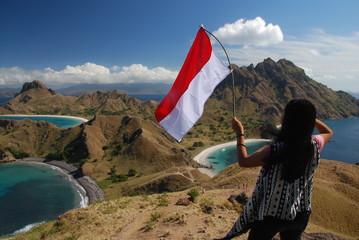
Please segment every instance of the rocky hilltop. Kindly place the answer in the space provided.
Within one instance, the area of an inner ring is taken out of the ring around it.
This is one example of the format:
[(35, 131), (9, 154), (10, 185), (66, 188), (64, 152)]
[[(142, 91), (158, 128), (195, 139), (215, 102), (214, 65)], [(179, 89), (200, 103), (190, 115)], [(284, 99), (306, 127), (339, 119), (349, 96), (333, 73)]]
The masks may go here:
[[(284, 107), (291, 99), (298, 98), (304, 98), (310, 100), (317, 107), (318, 117), (322, 119), (338, 118), (359, 117), (359, 100), (349, 94), (342, 91), (334, 91), (322, 84), (315, 81), (306, 75), (303, 69), (297, 66), (288, 60), (282, 59), (276, 62), (269, 58), (255, 66), (252, 64), (247, 67), (240, 67), (233, 65), (235, 81), (236, 111), (239, 115), (248, 115), (257, 118), (273, 120), (278, 120), (282, 112)], [(216, 89), (213, 99), (220, 101), (224, 99), (229, 109), (232, 103), (232, 77), (228, 76)]]

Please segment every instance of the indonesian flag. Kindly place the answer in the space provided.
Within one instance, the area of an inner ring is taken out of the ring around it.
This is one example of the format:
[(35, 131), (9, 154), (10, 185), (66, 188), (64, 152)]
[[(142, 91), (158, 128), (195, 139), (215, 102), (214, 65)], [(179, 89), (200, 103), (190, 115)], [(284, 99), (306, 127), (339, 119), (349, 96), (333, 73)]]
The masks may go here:
[(202, 115), (205, 103), (213, 92), (215, 88), (230, 72), (229, 68), (216, 56), (212, 50), (211, 42), (204, 29), (201, 27), (198, 32), (193, 44), (179, 73), (172, 87), (166, 96), (159, 105), (155, 112), (155, 116), (158, 123), (173, 137), (180, 142), (183, 137), (193, 126)]

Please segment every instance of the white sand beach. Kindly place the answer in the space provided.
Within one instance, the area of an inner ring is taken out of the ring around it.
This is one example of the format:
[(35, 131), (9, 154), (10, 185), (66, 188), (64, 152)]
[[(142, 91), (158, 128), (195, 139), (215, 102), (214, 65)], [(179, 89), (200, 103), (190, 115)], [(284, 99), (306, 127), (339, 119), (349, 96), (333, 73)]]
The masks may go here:
[[(231, 141), (233, 142), (229, 142), (213, 146), (208, 148), (204, 150), (194, 157), (194, 160), (201, 164), (206, 166), (210, 166), (209, 164), (208, 157), (213, 153), (218, 150), (232, 146), (234, 146), (238, 143), (235, 141)], [(198, 170), (205, 174), (206, 174), (211, 177), (215, 176), (215, 174), (213, 170), (209, 168), (198, 168)], [(245, 144), (257, 142), (261, 142), (266, 141), (270, 142), (270, 140), (266, 139), (245, 139)]]
[(80, 117), (73, 116), (61, 115), (32, 115), (16, 114), (9, 114), (5, 115), (1, 115), (1, 116), (12, 117), (49, 117), (66, 118), (74, 119), (84, 122), (86, 122), (90, 120)]

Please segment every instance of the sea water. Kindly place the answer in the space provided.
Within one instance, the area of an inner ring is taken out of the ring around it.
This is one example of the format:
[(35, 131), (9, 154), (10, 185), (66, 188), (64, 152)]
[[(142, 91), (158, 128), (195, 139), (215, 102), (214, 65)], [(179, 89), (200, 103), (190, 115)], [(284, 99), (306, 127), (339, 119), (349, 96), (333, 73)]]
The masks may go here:
[[(218, 173), (228, 166), (232, 164), (237, 163), (236, 146), (232, 146), (224, 148), (223, 148), (216, 151), (209, 155), (208, 158), (209, 165), (213, 167), (213, 173), (217, 174)], [(264, 146), (268, 144), (268, 142), (266, 141), (260, 141), (258, 142), (246, 143), (247, 149), (247, 153), (250, 154), (256, 151)]]
[(27, 230), (36, 224), (55, 219), (60, 215), (69, 210), (83, 206), (83, 198), (75, 186), (70, 183), (65, 175), (48, 167), (35, 164), (21, 163), (12, 163), (10, 164), (4, 164), (0, 165), (0, 237), (6, 235), (15, 234)]
[(62, 117), (48, 116), (1, 116), (0, 114), (0, 119), (10, 119), (17, 120), (30, 119), (34, 121), (41, 121), (39, 120), (46, 121), (52, 123), (59, 128), (67, 128), (75, 126), (80, 124), (84, 121), (82, 121), (78, 119)]
[[(352, 164), (359, 162), (359, 118), (347, 118), (349, 119), (333, 120), (329, 120), (323, 121), (335, 132), (330, 142), (326, 145), (321, 153), (321, 158), (330, 160), (334, 160)], [(237, 162), (236, 149), (235, 145), (227, 148), (220, 149), (209, 155), (208, 160), (209, 164), (214, 168), (213, 171), (214, 173), (218, 173), (226, 167), (232, 164)], [(256, 143), (251, 143), (247, 144), (247, 149), (249, 155), (269, 143), (267, 142), (258, 142)], [(313, 134), (318, 134), (317, 130)]]
[(352, 164), (359, 163), (359, 118), (346, 118), (348, 119), (334, 120), (329, 120), (323, 121), (335, 132), (331, 140), (324, 148), (321, 154), (321, 158), (330, 160), (334, 160)]

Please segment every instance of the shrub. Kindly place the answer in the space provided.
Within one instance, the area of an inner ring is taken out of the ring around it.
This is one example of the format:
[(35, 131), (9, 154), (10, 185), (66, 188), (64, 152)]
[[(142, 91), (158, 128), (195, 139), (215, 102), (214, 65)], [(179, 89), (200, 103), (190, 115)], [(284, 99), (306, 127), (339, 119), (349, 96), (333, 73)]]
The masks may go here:
[(212, 199), (203, 198), (200, 204), (200, 206), (203, 212), (207, 214), (208, 214), (212, 213), (214, 209), (213, 207), (214, 203)]
[(111, 183), (112, 182), (108, 179), (103, 179), (105, 180), (102, 180), (98, 182), (97, 181), (98, 186), (102, 189), (108, 188)]
[(8, 151), (17, 159), (20, 159), (29, 157), (30, 155), (28, 153), (20, 151), (12, 147), (8, 147), (4, 149)]
[(247, 203), (248, 199), (247, 195), (243, 192), (242, 193), (238, 195), (235, 199), (238, 203), (245, 205)]
[(199, 189), (194, 189), (196, 188), (192, 189), (187, 193), (189, 196), (189, 200), (193, 202), (195, 202), (196, 199), (200, 194), (198, 190)]
[(133, 169), (130, 169), (128, 172), (127, 176), (130, 177), (135, 176), (137, 173), (137, 171)]
[(104, 150), (104, 151), (108, 149), (108, 146), (104, 145), (103, 147), (102, 145), (102, 150)]
[(152, 230), (155, 226), (155, 225), (158, 221), (163, 215), (164, 214), (156, 212), (153, 214), (151, 214), (151, 216), (150, 220), (146, 222), (145, 231), (147, 231)]
[(168, 196), (167, 194), (163, 194), (161, 195), (157, 198), (158, 200), (158, 205), (161, 206), (167, 206), (169, 205), (169, 201)]
[(123, 182), (127, 181), (128, 177), (127, 175), (123, 174), (117, 174), (119, 175), (114, 174), (108, 179), (115, 183), (122, 182)]
[(205, 144), (201, 141), (197, 142), (194, 142), (192, 146), (195, 147), (203, 147), (204, 145)]

